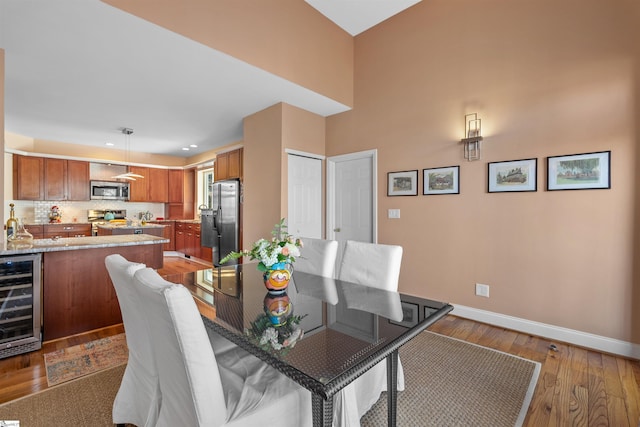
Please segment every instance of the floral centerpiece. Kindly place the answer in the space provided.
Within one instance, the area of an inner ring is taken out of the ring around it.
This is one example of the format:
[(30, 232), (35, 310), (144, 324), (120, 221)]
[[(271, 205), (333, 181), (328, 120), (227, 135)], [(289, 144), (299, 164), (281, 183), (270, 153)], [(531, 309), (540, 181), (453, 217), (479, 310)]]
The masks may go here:
[(251, 260), (259, 260), (258, 269), (264, 272), (271, 270), (283, 268), (285, 264), (290, 264), (294, 262), (296, 257), (300, 256), (299, 248), (303, 246), (302, 241), (294, 238), (288, 234), (284, 218), (282, 218), (279, 223), (275, 225), (271, 233), (273, 237), (269, 240), (262, 238), (255, 242), (251, 250), (243, 250), (239, 252), (231, 252), (222, 259), (219, 263), (225, 263), (233, 259), (237, 259), (244, 256), (249, 256)]
[(239, 252), (231, 252), (220, 260), (221, 264), (233, 259), (237, 259), (244, 256), (248, 256), (252, 260), (258, 260), (257, 270), (264, 272), (265, 285), (269, 291), (280, 292), (286, 289), (291, 275), (290, 268), (297, 256), (300, 256), (300, 249), (303, 245), (302, 241), (288, 234), (284, 218), (282, 218), (279, 223), (275, 225), (272, 232), (272, 238), (269, 240), (262, 238), (255, 242), (250, 250), (243, 250)]

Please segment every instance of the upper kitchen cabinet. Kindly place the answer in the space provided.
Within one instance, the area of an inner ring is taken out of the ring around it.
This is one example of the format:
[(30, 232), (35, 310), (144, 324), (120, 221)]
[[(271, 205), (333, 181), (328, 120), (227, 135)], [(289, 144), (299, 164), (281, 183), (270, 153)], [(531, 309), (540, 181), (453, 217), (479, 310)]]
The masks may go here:
[(195, 169), (188, 169), (186, 170), (169, 170), (169, 201), (166, 214), (168, 219), (194, 219), (195, 189), (195, 178), (196, 174)]
[(90, 185), (89, 162), (49, 158), (44, 158), (44, 200), (60, 200), (81, 201), (90, 200)]
[(13, 174), (14, 198), (20, 200), (58, 200), (81, 201), (90, 200), (89, 162), (17, 155), (13, 154)]
[(134, 181), (130, 181), (130, 201), (135, 202), (153, 202), (166, 203), (168, 199), (168, 171), (165, 169), (131, 166), (128, 172), (141, 175), (145, 178), (138, 178)]
[(220, 180), (236, 178), (242, 178), (243, 170), (242, 158), (243, 150), (242, 148), (236, 150), (216, 155), (214, 174), (216, 181)]
[(44, 158), (39, 157), (24, 156), (13, 154), (13, 185), (14, 199), (21, 200), (43, 200), (44, 194)]

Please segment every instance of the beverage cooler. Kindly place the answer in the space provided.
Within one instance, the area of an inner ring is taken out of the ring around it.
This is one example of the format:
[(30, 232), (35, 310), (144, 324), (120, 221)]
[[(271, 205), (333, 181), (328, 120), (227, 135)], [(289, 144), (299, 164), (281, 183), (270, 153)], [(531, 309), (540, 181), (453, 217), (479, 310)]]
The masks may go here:
[(27, 255), (0, 256), (0, 359), (40, 349), (41, 343), (41, 254), (25, 254)]

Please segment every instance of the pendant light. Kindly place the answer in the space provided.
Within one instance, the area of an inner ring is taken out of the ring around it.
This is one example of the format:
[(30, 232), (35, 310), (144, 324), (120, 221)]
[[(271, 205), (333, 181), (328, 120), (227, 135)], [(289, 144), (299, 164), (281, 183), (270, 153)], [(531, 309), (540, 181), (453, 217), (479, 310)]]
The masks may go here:
[[(133, 132), (133, 129), (124, 127), (122, 128), (122, 132), (125, 136), (126, 163), (129, 164), (131, 163), (130, 136)], [(138, 178), (144, 178), (144, 176), (130, 172), (114, 176), (113, 178), (120, 179), (124, 179), (134, 181)]]

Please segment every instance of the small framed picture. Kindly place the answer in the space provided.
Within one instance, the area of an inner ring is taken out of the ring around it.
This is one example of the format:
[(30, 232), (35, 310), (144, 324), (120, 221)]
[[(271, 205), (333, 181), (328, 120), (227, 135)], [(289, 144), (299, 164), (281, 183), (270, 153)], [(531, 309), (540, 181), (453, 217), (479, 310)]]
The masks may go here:
[(423, 195), (454, 194), (460, 194), (459, 177), (459, 166), (451, 166), (449, 167), (423, 169)]
[(610, 176), (610, 151), (569, 155), (547, 157), (547, 190), (570, 190), (593, 189), (611, 189)]
[(537, 159), (528, 159), (488, 163), (488, 193), (501, 192), (518, 192), (537, 191)]
[(402, 308), (403, 314), (403, 320), (400, 322), (389, 320), (390, 323), (410, 328), (418, 324), (419, 318), (419, 306), (420, 305), (404, 301), (401, 301)]
[(392, 172), (388, 172), (388, 196), (417, 196), (418, 192), (418, 170), (410, 170), (412, 171)]

